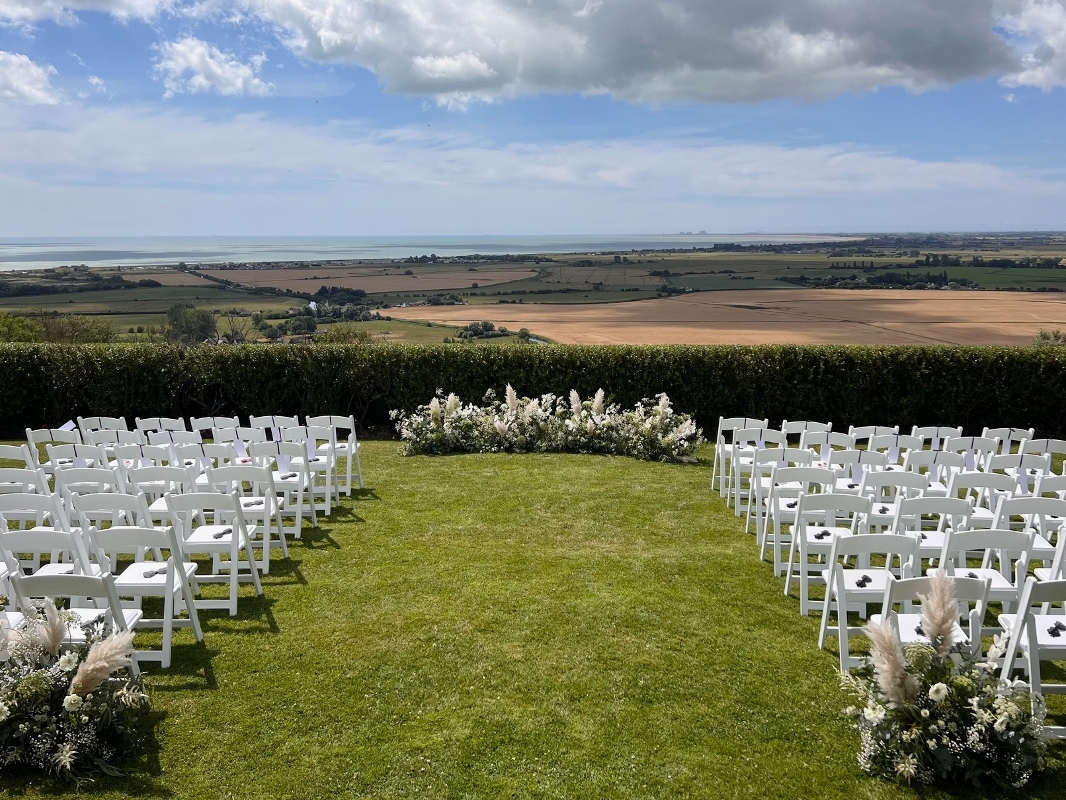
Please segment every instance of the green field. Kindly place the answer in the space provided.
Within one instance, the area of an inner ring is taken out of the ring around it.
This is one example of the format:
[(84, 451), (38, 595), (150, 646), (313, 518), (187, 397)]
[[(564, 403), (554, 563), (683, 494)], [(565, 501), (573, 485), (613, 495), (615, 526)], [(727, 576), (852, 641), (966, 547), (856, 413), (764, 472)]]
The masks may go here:
[[(0, 312), (25, 313), (32, 309), (107, 316), (116, 331), (161, 325), (166, 309), (180, 301), (219, 313), (229, 309), (277, 315), (303, 307), (307, 301), (284, 290), (314, 293), (322, 286), (357, 288), (360, 280), (378, 281), (364, 300), (367, 305), (385, 315), (392, 305), (425, 303), (432, 295), (456, 295), (470, 305), (496, 305), (503, 302), (563, 304), (629, 302), (689, 291), (755, 290), (816, 285), (828, 278), (869, 280), (888, 272), (917, 275), (946, 273), (948, 281), (973, 281), (979, 289), (1066, 290), (1066, 268), (925, 265), (924, 259), (957, 258), (968, 264), (974, 257), (988, 260), (1039, 258), (1054, 264), (1066, 256), (1066, 236), (946, 236), (920, 238), (912, 245), (875, 238), (856, 245), (797, 246), (778, 252), (755, 250), (631, 252), (623, 254), (547, 254), (539, 264), (526, 261), (431, 262), (427, 263), (388, 262), (362, 267), (378, 277), (347, 278), (352, 267), (335, 264), (281, 265), (270, 291), (256, 292), (239, 281), (262, 282), (271, 271), (226, 270), (217, 274), (236, 283), (231, 287), (171, 268), (63, 270), (0, 274), (0, 287), (32, 284), (78, 290), (63, 294), (38, 294), (0, 298)], [(112, 281), (132, 284), (146, 278), (178, 285), (88, 291)], [(438, 341), (433, 337), (409, 330), (397, 336), (399, 341)], [(514, 280), (473, 287), (478, 278), (497, 280), (513, 272)], [(420, 289), (419, 283), (434, 286), (451, 280), (451, 288)], [(806, 276), (808, 284), (797, 284), (798, 276)]]
[[(103, 780), (80, 793), (99, 798), (627, 798), (924, 798), (988, 796), (960, 786), (958, 795), (904, 788), (862, 776), (854, 760), (859, 739), (838, 713), (847, 700), (837, 689), (837, 655), (816, 649), (817, 619), (801, 617), (767, 565), (757, 561), (754, 540), (709, 487), (709, 466), (648, 463), (613, 457), (562, 455), (475, 455), (403, 458), (396, 442), (366, 442), (363, 462), (368, 488), (292, 546), (290, 560), (273, 562), (262, 600), (244, 589), (238, 618), (205, 611), (206, 646), (196, 646), (188, 629), (178, 632), (172, 669), (145, 668), (158, 723), (151, 747), (130, 766), (128, 781)], [(0, 777), (7, 797), (74, 797), (25, 771)], [(1011, 796), (1061, 798), (1066, 788), (1064, 746), (1053, 749), (1056, 773)]]

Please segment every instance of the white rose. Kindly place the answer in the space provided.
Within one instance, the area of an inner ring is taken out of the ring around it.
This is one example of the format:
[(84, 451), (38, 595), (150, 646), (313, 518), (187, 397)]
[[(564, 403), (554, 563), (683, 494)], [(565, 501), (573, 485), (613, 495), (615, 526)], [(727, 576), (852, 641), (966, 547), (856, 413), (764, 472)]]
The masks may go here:
[(74, 652), (69, 652), (60, 657), (58, 664), (61, 669), (68, 672), (76, 668), (78, 663), (78, 655)]
[(948, 697), (949, 691), (947, 686), (943, 683), (936, 683), (929, 689), (929, 698), (934, 702), (942, 702)]
[(876, 725), (883, 721), (886, 713), (884, 707), (877, 705), (866, 707), (863, 712), (865, 719), (869, 722)]
[(66, 711), (70, 713), (73, 713), (79, 710), (83, 704), (83, 701), (81, 697), (75, 694), (71, 694), (66, 697), (63, 702), (63, 706)]

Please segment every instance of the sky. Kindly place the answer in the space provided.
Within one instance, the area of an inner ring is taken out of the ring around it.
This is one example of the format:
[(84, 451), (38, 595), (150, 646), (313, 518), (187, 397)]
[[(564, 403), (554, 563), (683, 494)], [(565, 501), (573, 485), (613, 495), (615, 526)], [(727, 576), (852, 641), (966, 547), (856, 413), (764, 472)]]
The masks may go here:
[(1037, 230), (1066, 229), (1066, 0), (230, 0), (0, 0), (0, 237), (167, 235), (645, 234), (703, 230), (716, 233)]

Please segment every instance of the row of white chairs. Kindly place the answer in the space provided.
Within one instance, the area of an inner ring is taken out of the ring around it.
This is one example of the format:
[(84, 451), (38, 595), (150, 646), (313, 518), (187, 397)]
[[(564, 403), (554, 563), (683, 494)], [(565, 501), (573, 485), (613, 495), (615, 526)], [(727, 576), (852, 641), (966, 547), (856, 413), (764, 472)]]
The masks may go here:
[[(79, 417), (62, 428), (26, 430), (27, 442), (33, 457), (37, 458), (39, 448), (48, 444), (81, 445), (104, 445), (109, 451), (118, 445), (139, 445), (173, 443), (203, 443), (202, 435), (210, 432), (215, 441), (246, 441), (244, 435), (256, 436), (255, 432), (264, 433), (267, 441), (283, 440), (283, 431), (302, 428), (314, 432), (319, 441), (316, 446), (321, 453), (347, 461), (344, 479), (338, 489), (349, 497), (354, 485), (364, 489), (360, 458), (360, 445), (357, 438), (355, 416), (323, 415), (307, 416), (302, 424), (297, 416), (275, 415), (251, 415), (245, 427), (237, 416), (191, 417), (187, 427), (184, 419), (162, 417), (136, 418), (134, 429), (130, 429), (124, 417)], [(50, 466), (36, 460), (34, 466), (42, 466), (50, 472)]]
[[(786, 596), (798, 585), (801, 614), (821, 609), (818, 646), (837, 636), (842, 671), (865, 663), (850, 653), (849, 639), (864, 630), (848, 621), (849, 612), (866, 619), (870, 605), (881, 610), (872, 619), (890, 621), (903, 643), (926, 642), (918, 606), (937, 570), (953, 576), (960, 610), (954, 638), (969, 652), (980, 653), (982, 636), (1001, 631), (1010, 637), (1001, 668), (1006, 677), (1019, 664), (1029, 673), (1033, 694), (1066, 690), (1066, 686), (1042, 682), (1039, 661), (1066, 659), (1066, 533), (1066, 478), (1050, 471), (1054, 447), (1044, 447), (1045, 452), (1015, 452), (1032, 440), (1032, 431), (1015, 431), (1010, 445), (995, 435), (995, 447), (971, 463), (949, 448), (961, 431), (946, 429), (932, 448), (907, 441), (890, 458), (887, 448), (858, 450), (853, 439), (832, 438), (828, 424), (811, 436), (799, 429), (800, 448), (772, 434), (714, 459), (718, 489), (740, 510), (745, 499), (749, 523), (754, 520), (760, 560), (770, 555), (775, 575), (783, 576)], [(996, 629), (983, 624), (990, 601), (1003, 605)], [(728, 484), (730, 473), (747, 470), (746, 494)], [(868, 448), (880, 437), (900, 434), (866, 430)], [(811, 584), (826, 587), (822, 601), (811, 599)], [(1066, 738), (1066, 727), (1048, 726), (1048, 735)], [(736, 425), (765, 424), (762, 420), (737, 420)]]

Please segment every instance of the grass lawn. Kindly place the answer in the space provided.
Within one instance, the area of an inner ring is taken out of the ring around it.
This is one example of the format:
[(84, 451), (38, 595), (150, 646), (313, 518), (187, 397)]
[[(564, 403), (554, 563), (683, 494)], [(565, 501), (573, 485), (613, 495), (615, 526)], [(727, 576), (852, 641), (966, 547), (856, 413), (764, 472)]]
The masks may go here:
[[(101, 781), (81, 791), (92, 797), (240, 798), (413, 797), (753, 797), (890, 798), (918, 793), (860, 775), (855, 760), (857, 736), (841, 717), (835, 654), (816, 650), (817, 619), (800, 617), (735, 517), (708, 487), (710, 466), (648, 464), (623, 458), (570, 455), (399, 457), (396, 442), (367, 442), (363, 462), (369, 489), (292, 547), (290, 562), (273, 562), (264, 600), (243, 596), (238, 619), (205, 611), (206, 647), (195, 645), (187, 629), (179, 633), (172, 670), (145, 669), (159, 718), (155, 744), (135, 765), (129, 782)], [(8, 797), (61, 796), (38, 776), (20, 772), (0, 781)], [(1058, 775), (1040, 781), (1025, 796), (1062, 797), (1066, 787), (1062, 746), (1054, 750)]]

